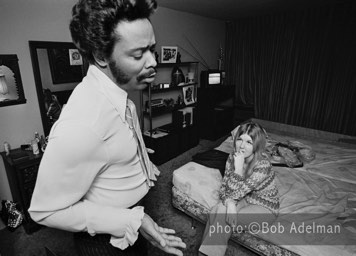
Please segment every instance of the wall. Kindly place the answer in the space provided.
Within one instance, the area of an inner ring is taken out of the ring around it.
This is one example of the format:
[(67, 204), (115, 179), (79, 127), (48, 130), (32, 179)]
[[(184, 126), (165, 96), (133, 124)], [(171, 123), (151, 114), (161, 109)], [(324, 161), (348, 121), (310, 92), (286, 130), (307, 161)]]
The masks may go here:
[[(3, 150), (2, 143), (7, 140), (14, 149), (24, 143), (27, 143), (33, 136), (36, 131), (42, 134), (43, 130), (36, 92), (28, 41), (32, 40), (45, 41), (57, 41), (70, 42), (71, 40), (68, 24), (70, 19), (71, 9), (76, 0), (15, 0), (1, 0), (0, 17), (0, 54), (17, 54), (27, 104), (9, 106), (0, 108), (0, 150)], [(165, 8), (159, 8), (152, 18), (152, 22), (155, 28), (158, 50), (161, 45), (180, 45), (193, 53), (195, 53), (186, 39), (187, 37), (198, 49), (208, 64), (214, 66), (217, 59), (219, 46), (224, 43), (225, 26), (224, 22), (175, 11)], [(3, 162), (0, 160), (0, 199), (12, 199), (8, 184)], [(188, 54), (182, 52), (182, 61), (191, 59)], [(139, 95), (133, 95), (137, 102)]]

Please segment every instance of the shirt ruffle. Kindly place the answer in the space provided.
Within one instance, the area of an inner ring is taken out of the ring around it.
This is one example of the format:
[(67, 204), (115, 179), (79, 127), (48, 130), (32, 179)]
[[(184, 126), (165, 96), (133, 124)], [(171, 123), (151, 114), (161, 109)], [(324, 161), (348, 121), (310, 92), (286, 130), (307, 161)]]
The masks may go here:
[(125, 233), (124, 237), (119, 237), (111, 236), (110, 243), (113, 246), (118, 248), (122, 250), (126, 249), (129, 245), (132, 246), (136, 241), (138, 237), (138, 230), (142, 224), (142, 220), (144, 216), (144, 207), (140, 206), (139, 206), (132, 208), (132, 215), (135, 216), (133, 219), (126, 227)]

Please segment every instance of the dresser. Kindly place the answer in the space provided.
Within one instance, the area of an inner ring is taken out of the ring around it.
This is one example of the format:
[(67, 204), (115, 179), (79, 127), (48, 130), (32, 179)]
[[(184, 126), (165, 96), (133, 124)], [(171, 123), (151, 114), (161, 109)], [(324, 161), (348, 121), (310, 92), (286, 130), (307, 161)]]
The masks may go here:
[(10, 150), (10, 155), (7, 156), (5, 152), (0, 152), (3, 159), (13, 199), (13, 201), (19, 204), (20, 208), (24, 215), (23, 226), (27, 234), (29, 234), (39, 229), (41, 226), (33, 221), (30, 216), (27, 210), (29, 208), (33, 191), (35, 186), (39, 165), (42, 157), (42, 153), (35, 155), (30, 151), (18, 149)]

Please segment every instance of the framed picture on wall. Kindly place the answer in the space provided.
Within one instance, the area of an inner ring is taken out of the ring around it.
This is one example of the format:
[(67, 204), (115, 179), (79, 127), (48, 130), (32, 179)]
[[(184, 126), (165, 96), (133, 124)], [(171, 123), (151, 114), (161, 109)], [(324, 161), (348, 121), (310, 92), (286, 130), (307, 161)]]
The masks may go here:
[(178, 51), (178, 47), (174, 46), (162, 46), (161, 49), (161, 63), (176, 63)]
[(83, 63), (82, 56), (80, 54), (78, 49), (69, 49), (69, 53), (70, 65), (73, 66), (79, 65), (83, 65)]
[(189, 86), (183, 87), (183, 98), (185, 105), (189, 105), (195, 103), (195, 97), (194, 93), (195, 89), (194, 85)]
[(51, 73), (53, 84), (69, 83), (76, 82), (80, 82), (83, 77), (82, 70), (83, 62), (82, 57), (77, 49), (63, 47), (59, 48), (52, 48), (48, 49), (48, 55)]

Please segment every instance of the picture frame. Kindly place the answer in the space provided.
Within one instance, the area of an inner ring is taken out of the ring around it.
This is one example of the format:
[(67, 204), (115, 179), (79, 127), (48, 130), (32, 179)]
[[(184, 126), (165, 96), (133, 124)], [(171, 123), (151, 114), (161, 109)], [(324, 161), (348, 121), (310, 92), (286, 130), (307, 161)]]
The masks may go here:
[(80, 54), (78, 49), (69, 49), (69, 53), (70, 65), (72, 66), (79, 65), (83, 65), (83, 60), (81, 55)]
[(183, 90), (183, 100), (185, 105), (187, 106), (195, 103), (195, 89), (194, 85), (189, 85), (191, 86), (186, 86), (182, 88)]
[(26, 104), (26, 99), (24, 93), (21, 75), (18, 62), (20, 62), (16, 54), (8, 54), (2, 55), (1, 53), (0, 58), (0, 107), (21, 104)]
[(83, 77), (82, 73), (83, 65), (83, 60), (81, 55), (80, 55), (78, 50), (73, 47), (69, 47), (62, 46), (64, 47), (52, 48), (48, 49), (48, 55), (51, 73), (53, 84), (60, 84), (65, 83), (80, 82)]
[(162, 46), (161, 49), (161, 63), (176, 63), (177, 59), (178, 51), (178, 47), (176, 46)]

